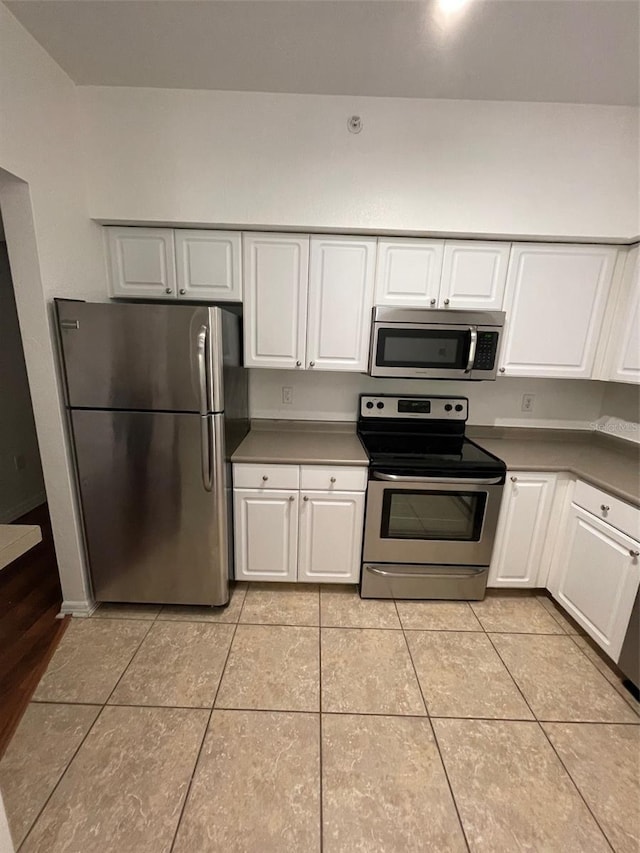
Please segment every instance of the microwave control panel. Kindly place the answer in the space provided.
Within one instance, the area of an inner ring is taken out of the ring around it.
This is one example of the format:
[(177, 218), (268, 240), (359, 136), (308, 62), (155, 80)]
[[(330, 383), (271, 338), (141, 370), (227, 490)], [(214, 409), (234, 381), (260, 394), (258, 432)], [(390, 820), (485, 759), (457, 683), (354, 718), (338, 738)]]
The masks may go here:
[(493, 370), (495, 365), (497, 354), (499, 333), (494, 331), (479, 331), (475, 356), (473, 366), (473, 370)]

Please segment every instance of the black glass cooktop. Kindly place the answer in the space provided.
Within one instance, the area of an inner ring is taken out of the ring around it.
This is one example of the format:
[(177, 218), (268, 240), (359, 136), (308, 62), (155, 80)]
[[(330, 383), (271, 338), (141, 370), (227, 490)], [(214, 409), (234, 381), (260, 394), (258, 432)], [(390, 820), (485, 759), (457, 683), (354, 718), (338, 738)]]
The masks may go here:
[(371, 467), (382, 472), (408, 475), (413, 473), (425, 476), (481, 476), (502, 475), (506, 470), (505, 463), (463, 436), (439, 436), (377, 433), (369, 434), (360, 432), (360, 437), (370, 457)]

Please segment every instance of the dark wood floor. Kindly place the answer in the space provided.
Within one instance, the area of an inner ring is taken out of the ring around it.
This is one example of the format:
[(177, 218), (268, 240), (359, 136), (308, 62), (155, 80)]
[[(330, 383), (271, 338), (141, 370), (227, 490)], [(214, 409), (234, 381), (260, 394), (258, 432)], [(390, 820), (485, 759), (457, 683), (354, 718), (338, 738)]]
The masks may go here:
[(61, 595), (57, 565), (47, 505), (43, 504), (15, 522), (41, 525), (43, 541), (0, 572), (0, 756), (2, 755), (69, 621), (56, 619), (60, 609)]

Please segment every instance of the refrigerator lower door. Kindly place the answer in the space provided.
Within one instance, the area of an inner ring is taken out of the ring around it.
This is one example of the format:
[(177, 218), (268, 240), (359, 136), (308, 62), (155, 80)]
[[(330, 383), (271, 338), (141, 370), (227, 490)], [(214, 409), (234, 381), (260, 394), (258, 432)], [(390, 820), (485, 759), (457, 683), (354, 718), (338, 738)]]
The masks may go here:
[(75, 410), (71, 412), (78, 475), (89, 560), (96, 601), (223, 605), (228, 602), (228, 511), (224, 457), (223, 415), (202, 416), (191, 414)]

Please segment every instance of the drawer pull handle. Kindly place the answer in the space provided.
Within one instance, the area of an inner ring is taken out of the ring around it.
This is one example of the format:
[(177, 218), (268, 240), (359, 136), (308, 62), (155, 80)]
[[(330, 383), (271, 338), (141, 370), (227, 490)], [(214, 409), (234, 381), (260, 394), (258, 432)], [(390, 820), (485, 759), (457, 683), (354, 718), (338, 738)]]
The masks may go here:
[(303, 498), (303, 501), (307, 502), (309, 500), (308, 496), (305, 495)]
[(610, 511), (610, 507), (608, 505), (602, 504), (601, 507), (600, 506), (602, 512), (605, 513)]
[(513, 483), (517, 482), (518, 478), (515, 476), (511, 476), (510, 479)]
[(263, 475), (262, 478), (262, 480), (265, 482), (269, 480), (267, 479), (269, 479), (267, 475)]
[(294, 500), (294, 496), (292, 495), (290, 496), (289, 496), (288, 500), (291, 502), (295, 501)]
[(336, 482), (336, 477), (332, 476), (330, 479), (331, 484)]
[(632, 558), (638, 558), (640, 555), (640, 551), (636, 550), (630, 549), (629, 553)]

